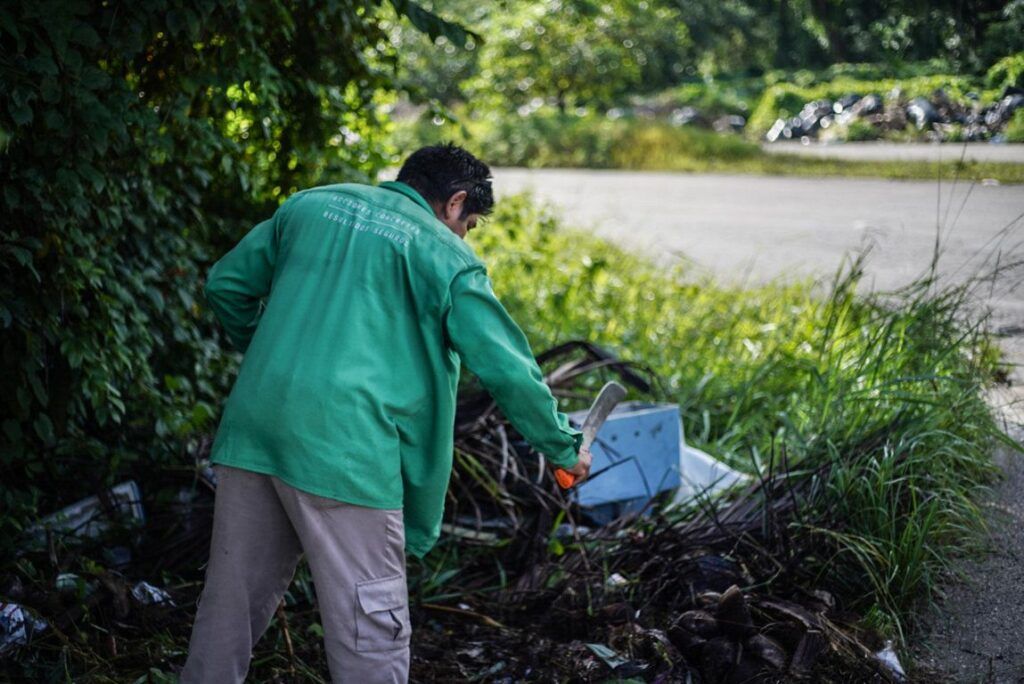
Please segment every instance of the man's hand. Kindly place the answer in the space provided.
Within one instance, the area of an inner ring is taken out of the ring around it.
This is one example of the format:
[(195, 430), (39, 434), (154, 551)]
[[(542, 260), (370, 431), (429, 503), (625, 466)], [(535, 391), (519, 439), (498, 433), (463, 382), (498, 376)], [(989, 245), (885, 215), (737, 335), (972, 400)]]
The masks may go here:
[(589, 475), (591, 467), (592, 457), (588, 448), (582, 448), (578, 453), (578, 461), (573, 467), (566, 470), (576, 478), (577, 482), (585, 480)]

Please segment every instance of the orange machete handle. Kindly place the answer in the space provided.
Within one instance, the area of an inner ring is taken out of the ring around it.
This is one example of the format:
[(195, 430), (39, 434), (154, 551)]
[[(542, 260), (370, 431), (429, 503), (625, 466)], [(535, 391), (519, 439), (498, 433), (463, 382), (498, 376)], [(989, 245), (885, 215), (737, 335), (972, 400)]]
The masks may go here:
[(573, 474), (562, 468), (557, 468), (555, 471), (555, 478), (559, 485), (563, 489), (569, 489), (575, 484), (576, 478)]

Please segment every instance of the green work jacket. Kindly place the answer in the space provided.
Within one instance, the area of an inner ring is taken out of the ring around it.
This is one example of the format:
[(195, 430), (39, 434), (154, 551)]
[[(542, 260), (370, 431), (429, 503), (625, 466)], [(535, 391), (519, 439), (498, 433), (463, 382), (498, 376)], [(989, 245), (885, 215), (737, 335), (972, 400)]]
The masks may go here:
[(407, 552), (424, 556), (438, 538), (452, 461), (456, 395), (461, 362), (474, 372), (518, 431), (555, 466), (574, 466), (581, 437), (558, 408), (523, 334), (495, 296), (483, 264), (468, 245), (438, 220), (425, 200), (407, 184), (387, 181), (378, 187), (341, 183), (294, 193), (268, 220), (258, 224), (210, 269), (203, 293), (233, 344), (244, 356), (236, 382), (226, 402), (210, 461), (273, 475), (301, 490), (362, 506), (404, 510)]

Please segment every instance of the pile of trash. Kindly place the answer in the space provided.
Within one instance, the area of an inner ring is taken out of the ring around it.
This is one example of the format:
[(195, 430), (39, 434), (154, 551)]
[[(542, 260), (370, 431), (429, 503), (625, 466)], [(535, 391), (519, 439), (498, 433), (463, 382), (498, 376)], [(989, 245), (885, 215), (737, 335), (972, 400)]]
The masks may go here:
[[(811, 519), (811, 504), (825, 471), (773, 472), (754, 480), (688, 447), (657, 405), (628, 405), (612, 414), (595, 443), (591, 482), (566, 498), (543, 472), (542, 465), (504, 421), (488, 394), (467, 393), (460, 402), (456, 448), (463, 461), (454, 474), (447, 523), (439, 552), (459, 557), (456, 574), (459, 598), (454, 606), (413, 605), (420, 629), (414, 649), (413, 676), (419, 681), (604, 681), (611, 677), (667, 682), (758, 682), (792, 678), (902, 682), (902, 673), (878, 656), (886, 651), (883, 640), (856, 627), (859, 615), (843, 611), (840, 600), (811, 573), (807, 558), (822, 551), (820, 540), (793, 540), (789, 523)], [(556, 395), (586, 397), (612, 377), (642, 396), (653, 392), (658, 379), (588, 343), (574, 342), (544, 352), (537, 359), (552, 371), (546, 377)], [(657, 443), (675, 440), (682, 477), (658, 476), (666, 462)], [(614, 443), (603, 447), (620, 453), (601, 466), (602, 437)]]
[[(461, 393), (455, 427), (456, 454), (441, 541), (425, 561), (410, 564), (410, 606), (414, 621), (411, 681), (604, 681), (611, 677), (718, 684), (789, 679), (899, 682), (904, 678), (896, 654), (878, 636), (863, 631), (835, 591), (812, 573), (808, 559), (823, 552), (823, 539), (793, 534), (793, 521), (814, 521), (813, 502), (827, 467), (791, 473), (784, 468), (751, 479), (685, 444), (677, 407), (646, 401), (625, 405), (598, 434), (592, 479), (567, 495), (558, 488), (544, 462), (507, 423), (490, 396), (481, 390)], [(203, 438), (190, 456), (194, 462), (146, 480), (126, 482), (63, 509), (27, 529), (23, 560), (36, 570), (0, 577), (0, 674), (16, 679), (36, 667), (94, 669), (116, 657), (118, 675), (130, 679), (159, 665), (171, 674), (182, 665), (208, 550), (216, 480), (207, 460), (211, 439)], [(250, 675), (254, 681), (302, 680), (301, 672), (326, 672), (310, 577), (301, 568), (267, 635), (259, 642)], [(633, 400), (664, 396), (653, 374), (585, 342), (570, 342), (538, 356), (554, 394), (587, 404), (598, 388), (612, 377), (630, 389)], [(153, 663), (154, 652), (167, 653), (163, 662)], [(145, 495), (159, 488), (173, 496)]]
[(765, 135), (767, 141), (801, 140), (806, 141), (828, 137), (856, 122), (866, 124), (881, 137), (887, 131), (903, 131), (910, 123), (928, 140), (985, 141), (1000, 141), (1004, 130), (1016, 111), (1024, 106), (1024, 90), (1009, 87), (997, 102), (982, 107), (977, 93), (969, 93), (967, 104), (952, 100), (944, 90), (936, 90), (930, 98), (920, 97), (907, 99), (897, 87), (883, 97), (875, 93), (863, 95), (850, 93), (836, 100), (823, 99), (807, 102), (794, 117), (777, 119)]

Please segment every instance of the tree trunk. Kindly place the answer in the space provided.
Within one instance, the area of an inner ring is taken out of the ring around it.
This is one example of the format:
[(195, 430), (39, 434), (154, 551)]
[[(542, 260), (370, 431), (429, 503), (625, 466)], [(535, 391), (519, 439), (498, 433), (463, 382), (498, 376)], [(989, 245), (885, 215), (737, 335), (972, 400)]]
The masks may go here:
[(793, 37), (791, 31), (789, 6), (788, 5), (788, 0), (778, 0), (777, 29), (777, 48), (774, 62), (776, 67), (789, 67), (792, 63)]
[(841, 28), (836, 24), (837, 18), (833, 15), (837, 14), (832, 7), (834, 3), (829, 0), (811, 0), (810, 5), (812, 13), (824, 28), (829, 45), (829, 54), (834, 62), (848, 62), (848, 56), (844, 38), (841, 33)]

